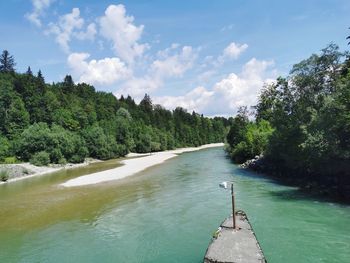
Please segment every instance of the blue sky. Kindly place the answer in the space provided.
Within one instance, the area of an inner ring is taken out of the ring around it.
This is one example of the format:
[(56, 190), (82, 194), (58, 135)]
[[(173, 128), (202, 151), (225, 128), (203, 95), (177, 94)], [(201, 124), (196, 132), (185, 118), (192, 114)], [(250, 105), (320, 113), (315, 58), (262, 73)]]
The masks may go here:
[(93, 84), (97, 89), (112, 92), (117, 96), (130, 94), (137, 99), (142, 98), (145, 93), (149, 93), (155, 102), (172, 109), (177, 105), (209, 115), (233, 115), (240, 105), (253, 105), (262, 86), (280, 75), (286, 75), (294, 64), (316, 52), (333, 42), (339, 45), (342, 50), (348, 49), (345, 38), (350, 32), (350, 1), (344, 0), (265, 1), (261, 0), (222, 1), (173, 1), (157, 0), (121, 1), (87, 0), (83, 1), (51, 0), (9, 0), (0, 2), (0, 50), (6, 49), (15, 56), (18, 71), (24, 72), (29, 64), (34, 71), (41, 69), (48, 82), (61, 81), (66, 74), (71, 74), (76, 82), (87, 82)]

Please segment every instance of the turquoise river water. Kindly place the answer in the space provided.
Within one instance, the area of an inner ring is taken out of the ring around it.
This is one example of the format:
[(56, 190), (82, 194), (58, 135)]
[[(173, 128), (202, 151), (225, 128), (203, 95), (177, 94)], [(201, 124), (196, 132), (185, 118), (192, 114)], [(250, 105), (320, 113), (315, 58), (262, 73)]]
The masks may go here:
[(87, 167), (63, 171), (54, 174), (24, 180), (0, 186), (0, 262), (21, 262), (25, 263), (40, 262), (166, 262), (202, 262), (204, 255), (213, 233), (222, 221), (230, 212), (230, 193), (218, 187), (220, 182), (233, 179), (238, 209), (246, 211), (269, 263), (310, 262), (350, 262), (350, 207), (328, 202), (320, 201), (299, 193), (295, 188), (278, 185), (268, 179), (240, 169), (226, 158), (222, 148), (215, 148), (189, 153), (185, 153), (136, 175), (122, 180), (97, 185), (72, 188), (63, 188), (58, 185), (70, 178), (118, 166), (119, 160), (93, 164)]

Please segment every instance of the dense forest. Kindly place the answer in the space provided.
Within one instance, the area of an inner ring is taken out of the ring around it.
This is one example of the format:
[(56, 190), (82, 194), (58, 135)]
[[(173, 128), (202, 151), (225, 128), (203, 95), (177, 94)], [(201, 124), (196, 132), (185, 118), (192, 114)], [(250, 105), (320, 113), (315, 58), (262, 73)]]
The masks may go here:
[(41, 71), (34, 75), (30, 67), (25, 73), (16, 73), (14, 58), (5, 49), (0, 58), (0, 162), (28, 161), (37, 165), (46, 165), (50, 163), (82, 162), (87, 157), (102, 159), (108, 159), (126, 155), (130, 151), (142, 153), (172, 149), (179, 147), (194, 146), (216, 142), (223, 142), (227, 133), (229, 124), (227, 119), (219, 117), (208, 118), (194, 112), (190, 113), (180, 107), (171, 112), (159, 105), (153, 105), (150, 97), (146, 94), (138, 105), (130, 96), (117, 98), (113, 94), (95, 90), (93, 86), (83, 83), (75, 84), (71, 76), (67, 75), (63, 82), (47, 84)]
[(254, 108), (254, 121), (249, 120), (249, 109), (242, 107), (233, 121), (227, 139), (229, 146), (228, 150), (234, 161), (241, 163), (253, 158), (257, 160), (250, 166), (261, 171), (270, 173), (280, 178), (297, 181), (309, 187), (313, 185), (323, 186), (330, 195), (332, 191), (344, 198), (350, 198), (350, 58), (348, 52), (340, 52), (338, 46), (332, 44), (322, 50), (321, 54), (314, 54), (310, 57), (293, 66), (288, 76), (284, 78), (280, 77), (272, 84), (265, 86), (261, 92), (258, 103)]

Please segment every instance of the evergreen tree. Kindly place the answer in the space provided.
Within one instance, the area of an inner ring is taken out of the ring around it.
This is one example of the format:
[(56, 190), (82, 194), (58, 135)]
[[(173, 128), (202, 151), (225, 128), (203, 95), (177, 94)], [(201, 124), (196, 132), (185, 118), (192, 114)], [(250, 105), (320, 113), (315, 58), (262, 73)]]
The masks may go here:
[(64, 79), (63, 86), (63, 91), (66, 93), (72, 92), (74, 88), (74, 83), (72, 78), (71, 75), (66, 75)]
[(152, 100), (151, 99), (149, 95), (147, 94), (146, 93), (144, 97), (141, 101), (139, 105), (140, 105), (141, 109), (142, 109), (147, 112), (151, 112), (153, 108)]
[(38, 79), (41, 83), (45, 83), (45, 80), (40, 69), (39, 70), (37, 74), (37, 77)]
[(1, 55), (0, 58), (0, 72), (5, 73), (12, 73), (16, 70), (14, 68), (16, 64), (12, 55), (11, 56), (7, 50), (4, 50)]
[(32, 76), (33, 76), (33, 74), (30, 66), (28, 66), (26, 73), (27, 75)]
[(96, 91), (94, 87), (85, 83), (75, 84), (71, 76), (67, 75), (62, 82), (47, 85), (40, 69), (36, 77), (32, 77), (32, 71), (29, 66), (26, 73), (0, 74), (0, 144), (0, 160), (13, 153), (23, 161), (31, 161), (36, 164), (75, 162), (81, 162), (87, 156), (105, 159), (123, 156), (130, 151), (143, 152), (159, 151), (177, 147), (196, 146), (207, 143), (223, 141), (229, 122), (224, 119), (211, 120), (194, 112), (190, 114), (184, 108), (179, 108), (174, 111), (168, 110), (159, 105), (153, 105), (148, 93), (138, 105), (131, 96), (122, 96), (119, 100), (111, 93)]
[(8, 109), (8, 111), (5, 120), (5, 127), (7, 134), (10, 139), (13, 139), (20, 135), (23, 130), (29, 125), (29, 115), (25, 108), (24, 104), (21, 98), (17, 97), (14, 97)]

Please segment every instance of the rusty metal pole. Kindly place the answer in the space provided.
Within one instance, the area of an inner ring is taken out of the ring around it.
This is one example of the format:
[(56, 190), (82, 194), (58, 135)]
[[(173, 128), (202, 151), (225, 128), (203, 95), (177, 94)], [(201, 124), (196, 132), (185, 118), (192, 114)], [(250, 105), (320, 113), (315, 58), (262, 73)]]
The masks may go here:
[(237, 229), (236, 228), (235, 212), (235, 207), (234, 196), (233, 185), (231, 182), (231, 188), (232, 204), (232, 210), (233, 226), (233, 230)]

